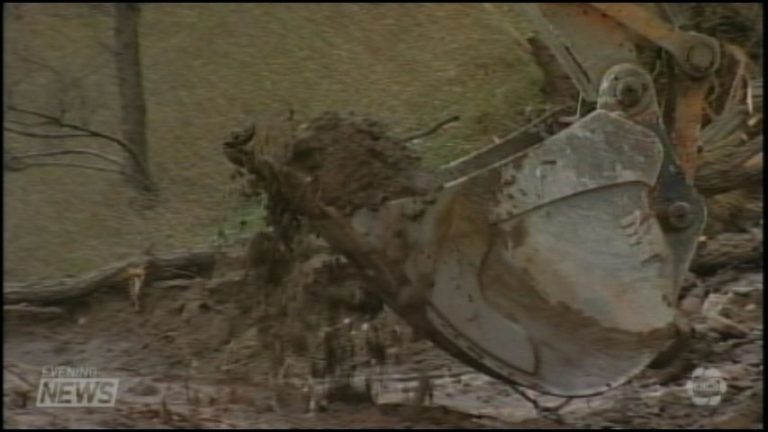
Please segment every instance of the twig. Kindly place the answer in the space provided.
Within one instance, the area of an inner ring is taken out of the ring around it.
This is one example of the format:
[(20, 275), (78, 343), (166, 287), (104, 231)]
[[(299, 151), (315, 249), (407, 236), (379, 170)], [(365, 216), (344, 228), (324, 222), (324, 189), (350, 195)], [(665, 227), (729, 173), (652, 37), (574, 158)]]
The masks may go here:
[(59, 70), (54, 67), (50, 65), (30, 57), (26, 54), (18, 50), (15, 50), (14, 54), (21, 59), (21, 60), (46, 70), (54, 75), (61, 81), (65, 81), (62, 74)]
[(737, 104), (739, 99), (741, 99), (739, 93), (742, 91), (741, 86), (745, 78), (747, 82), (747, 87), (749, 87), (749, 80), (746, 76), (746, 66), (749, 61), (746, 55), (740, 48), (726, 43), (724, 46), (727, 52), (732, 55), (738, 64), (737, 67), (726, 102), (726, 108), (731, 106)]
[(573, 398), (565, 398), (565, 400), (551, 407), (542, 405), (539, 401), (532, 397), (527, 395), (524, 391), (520, 389), (513, 385), (510, 388), (514, 391), (534, 407), (538, 414), (543, 415), (543, 416), (557, 414), (566, 406), (572, 402)]
[(140, 299), (141, 289), (142, 289), (146, 275), (146, 264), (128, 268), (126, 274), (129, 279), (129, 296), (134, 307), (137, 312), (141, 310)]
[(11, 161), (26, 158), (39, 157), (54, 156), (68, 154), (87, 154), (113, 163), (121, 166), (124, 164), (118, 159), (95, 150), (83, 149), (66, 149), (64, 150), (57, 150), (41, 152), (20, 154), (12, 156)]
[(498, 25), (504, 28), (512, 37), (516, 45), (527, 54), (531, 55), (531, 47), (522, 35), (517, 31), (515, 27), (502, 17), (502, 13), (496, 8), (494, 3), (482, 3), (484, 7), (492, 16), (497, 17)]
[(3, 289), (3, 301), (6, 306), (16, 304), (27, 303), (31, 305), (50, 305), (90, 294), (101, 289), (116, 286), (122, 287), (125, 282), (125, 269), (144, 265), (151, 269), (148, 280), (152, 282), (170, 279), (174, 278), (163, 268), (185, 269), (196, 268), (206, 274), (211, 271), (216, 259), (216, 253), (210, 246), (205, 248), (185, 249), (148, 258), (144, 257), (137, 257), (118, 262), (75, 277), (44, 281), (34, 281), (17, 283), (9, 282), (4, 282)]
[(5, 313), (12, 312), (21, 312), (26, 313), (39, 314), (60, 315), (65, 313), (64, 309), (57, 307), (49, 307), (33, 306), (26, 304), (21, 304), (17, 305), (9, 305), (3, 306), (3, 310)]
[(73, 162), (55, 161), (49, 161), (31, 162), (22, 160), (17, 156), (11, 156), (6, 160), (4, 162), (4, 168), (10, 171), (17, 172), (34, 167), (57, 166), (71, 167), (80, 168), (103, 172), (117, 173), (121, 175), (129, 177), (137, 181), (142, 181), (144, 180), (129, 171), (101, 166)]
[[(63, 73), (54, 67), (41, 61), (32, 58), (17, 49), (14, 54), (22, 60), (38, 67), (46, 70), (56, 76), (56, 77), (61, 83), (63, 87), (81, 87), (83, 81), (91, 75), (102, 70), (112, 62), (111, 58), (101, 63), (91, 62), (96, 65), (91, 70), (84, 72), (80, 76), (68, 77)], [(108, 45), (100, 41), (96, 43), (105, 49)], [(107, 50), (114, 55), (114, 50), (108, 48)]]
[(23, 131), (4, 126), (3, 130), (18, 135), (36, 138), (51, 139), (83, 138), (98, 138), (90, 134), (81, 133), (75, 134), (50, 134), (33, 132)]
[(583, 99), (583, 94), (580, 90), (579, 93), (575, 115), (571, 116), (564, 116), (557, 119), (560, 123), (569, 124), (575, 123), (577, 121), (581, 118), (581, 114)]
[(3, 120), (8, 123), (11, 123), (28, 127), (37, 127), (44, 126), (52, 124), (49, 120), (45, 120), (37, 122), (32, 123), (28, 122), (24, 122), (19, 120), (7, 118)]
[(4, 364), (4, 372), (7, 372), (11, 374), (15, 377), (22, 383), (26, 385), (30, 388), (35, 388), (35, 385), (26, 378), (21, 372), (13, 370), (8, 364)]
[(128, 144), (124, 141), (111, 135), (81, 126), (63, 121), (61, 118), (47, 114), (14, 106), (8, 106), (8, 110), (20, 113), (34, 116), (48, 120), (60, 127), (74, 130), (98, 137), (114, 143), (126, 151), (137, 166), (144, 168), (144, 166), (135, 150)]
[[(112, 168), (104, 167), (73, 162), (51, 161), (49, 162), (24, 162), (19, 166), (13, 167), (11, 171), (20, 171), (31, 167), (40, 166), (63, 166), (74, 167), (93, 170), (96, 171), (118, 173), (122, 175), (129, 175), (125, 171)], [(11, 162), (13, 162), (12, 158)]]
[[(173, 274), (176, 274), (190, 276), (194, 278), (200, 277), (200, 274), (198, 273), (186, 271), (181, 270), (168, 267), (164, 267), (163, 270), (167, 271)], [(153, 256), (155, 255), (147, 254), (145, 255), (149, 256)]]
[(456, 121), (460, 120), (460, 116), (455, 115), (436, 124), (429, 129), (425, 131), (414, 134), (401, 139), (397, 141), (398, 144), (402, 144), (433, 134), (445, 126)]

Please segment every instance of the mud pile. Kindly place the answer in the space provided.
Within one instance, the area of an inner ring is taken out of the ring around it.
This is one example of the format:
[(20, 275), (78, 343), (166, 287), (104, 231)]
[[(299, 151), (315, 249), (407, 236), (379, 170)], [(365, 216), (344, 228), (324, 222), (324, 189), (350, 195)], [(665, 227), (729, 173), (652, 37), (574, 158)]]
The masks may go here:
[(209, 414), (225, 423), (229, 419), (221, 410), (251, 410), (249, 424), (261, 424), (253, 417), (270, 413), (277, 416), (303, 414), (329, 409), (339, 402), (356, 405), (373, 401), (359, 371), (393, 362), (392, 350), (409, 341), (411, 333), (388, 312), (382, 312), (382, 304), (359, 289), (341, 259), (314, 244), (313, 249), (295, 244), (291, 254), (284, 251), (275, 237), (268, 231), (241, 245), (234, 245), (217, 252), (215, 268), (209, 275), (183, 275), (176, 279), (148, 281), (142, 289), (138, 310), (133, 307), (126, 286), (110, 286), (88, 296), (59, 303), (52, 309), (19, 309), (6, 313), (6, 381), (5, 396), (9, 425), (71, 426), (89, 424), (88, 410), (75, 410), (71, 421), (35, 406), (36, 386), (43, 366), (60, 365), (96, 367), (102, 376), (122, 378), (124, 384), (116, 412), (101, 417), (92, 424), (119, 426), (121, 417), (146, 416), (147, 423), (132, 419), (130, 424), (200, 425), (213, 427), (217, 422), (192, 421), (195, 417), (188, 410), (209, 410)]
[(424, 181), (418, 181), (419, 158), (399, 140), (387, 134), (386, 126), (377, 121), (364, 117), (327, 113), (306, 124), (292, 145), (292, 153), (288, 160), (287, 165), (311, 176), (319, 191), (322, 201), (344, 212), (361, 208), (377, 206), (386, 201), (425, 193)]

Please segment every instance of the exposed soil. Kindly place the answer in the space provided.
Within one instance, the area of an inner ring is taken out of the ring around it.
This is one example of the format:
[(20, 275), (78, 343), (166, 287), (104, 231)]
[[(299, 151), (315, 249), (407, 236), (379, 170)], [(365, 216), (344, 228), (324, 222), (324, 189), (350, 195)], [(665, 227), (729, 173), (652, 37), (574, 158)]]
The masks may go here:
[[(374, 317), (376, 301), (365, 302), (357, 288), (324, 282), (319, 257), (297, 261), (279, 284), (247, 283), (244, 271), (225, 271), (227, 259), (222, 258), (222, 270), (211, 279), (183, 280), (154, 284), (144, 287), (140, 311), (135, 311), (124, 289), (105, 290), (68, 305), (62, 315), (7, 313), (5, 319), (4, 398), (6, 427), (505, 427), (762, 427), (762, 273), (726, 272), (702, 281), (708, 293), (704, 309), (723, 302), (719, 315), (733, 320), (733, 326), (719, 326), (699, 313), (693, 317), (695, 332), (691, 345), (674, 365), (664, 370), (649, 370), (626, 385), (605, 395), (572, 401), (556, 415), (542, 415), (507, 386), (469, 369), (423, 340), (419, 341), (387, 309)], [(34, 403), (43, 366), (97, 367), (100, 376), (121, 378), (118, 402), (114, 408), (37, 408)], [(695, 406), (684, 388), (693, 368), (702, 366), (719, 368), (729, 385), (720, 405), (712, 407)], [(545, 407), (561, 403), (556, 397), (537, 397)]]

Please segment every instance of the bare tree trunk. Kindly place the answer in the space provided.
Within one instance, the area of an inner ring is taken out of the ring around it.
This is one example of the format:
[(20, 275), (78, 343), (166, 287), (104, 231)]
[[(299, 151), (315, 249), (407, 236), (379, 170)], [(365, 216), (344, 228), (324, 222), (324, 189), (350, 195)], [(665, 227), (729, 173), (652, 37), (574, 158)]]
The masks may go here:
[(135, 3), (115, 3), (115, 22), (114, 29), (116, 62), (122, 118), (123, 137), (135, 151), (135, 157), (131, 157), (128, 161), (128, 168), (138, 181), (134, 181), (136, 187), (145, 192), (156, 192), (156, 187), (149, 166), (149, 153), (146, 129), (146, 114), (139, 48), (139, 34), (138, 29), (140, 13), (139, 5)]

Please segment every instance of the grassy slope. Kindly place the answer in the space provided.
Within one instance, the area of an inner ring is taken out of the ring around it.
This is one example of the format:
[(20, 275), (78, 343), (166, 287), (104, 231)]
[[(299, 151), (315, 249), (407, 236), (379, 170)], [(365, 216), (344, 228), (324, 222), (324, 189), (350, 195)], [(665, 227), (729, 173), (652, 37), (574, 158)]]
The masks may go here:
[[(521, 122), (520, 107), (539, 102), (539, 72), (520, 46), (514, 29), (525, 36), (525, 24), (508, 7), (496, 5), (494, 10), (481, 4), (222, 4), (146, 4), (142, 21), (142, 50), (153, 168), (162, 187), (162, 202), (154, 211), (138, 212), (131, 208), (137, 197), (111, 175), (50, 167), (5, 176), (5, 262), (7, 279), (26, 279), (74, 273), (135, 253), (153, 241), (160, 250), (208, 241), (219, 226), (231, 216), (236, 202), (225, 197), (228, 170), (219, 152), (219, 143), (228, 131), (251, 119), (257, 120), (292, 107), (306, 117), (327, 110), (354, 110), (381, 118), (405, 135), (454, 114), (463, 115), (461, 124), (433, 137), (424, 146), (431, 162), (440, 161), (490, 141), (490, 135), (508, 132)], [(105, 5), (22, 5), (6, 16), (6, 77), (14, 103), (55, 112), (61, 87), (55, 76), (17, 54), (53, 65), (66, 77), (77, 77), (94, 70), (70, 93), (71, 117), (113, 133), (119, 132), (114, 72), (109, 54), (103, 49), (111, 40), (111, 17)], [(42, 143), (4, 134), (10, 148), (37, 149)]]

